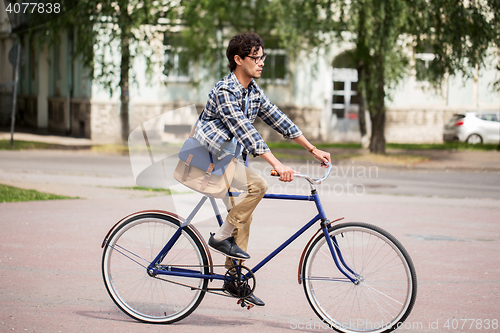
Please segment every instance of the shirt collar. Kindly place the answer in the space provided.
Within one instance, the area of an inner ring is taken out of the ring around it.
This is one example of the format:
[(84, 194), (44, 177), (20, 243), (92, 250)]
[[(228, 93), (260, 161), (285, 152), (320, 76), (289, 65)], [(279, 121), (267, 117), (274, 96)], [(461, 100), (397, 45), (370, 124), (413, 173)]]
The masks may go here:
[(230, 75), (230, 79), (235, 82), (236, 85), (239, 91), (240, 89), (242, 92), (246, 90), (250, 93), (255, 85), (256, 84), (254, 79), (252, 77), (252, 79), (249, 84), (247, 89), (245, 89), (239, 81), (234, 72), (231, 72)]

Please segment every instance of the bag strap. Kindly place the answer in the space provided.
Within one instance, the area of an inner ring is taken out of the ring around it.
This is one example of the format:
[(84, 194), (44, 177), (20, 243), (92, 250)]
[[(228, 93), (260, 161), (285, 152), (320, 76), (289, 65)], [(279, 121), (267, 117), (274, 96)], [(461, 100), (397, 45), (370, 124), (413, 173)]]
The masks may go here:
[(189, 134), (189, 138), (192, 138), (194, 136), (194, 132), (196, 128), (198, 122), (201, 118), (201, 116), (203, 112), (204, 111), (202, 111), (199, 116), (197, 120), (194, 125), (193, 125)]
[(213, 161), (213, 157), (211, 153), (209, 152), (208, 151), (209, 155), (210, 161), (211, 162), (205, 173), (204, 179), (201, 185), (201, 189), (203, 192), (208, 185), (209, 181), (211, 177), (212, 172), (215, 166), (214, 162)]
[[(244, 106), (244, 115), (247, 116), (248, 108), (249, 102), (248, 104), (249, 98), (249, 92), (247, 91), (245, 95)], [(234, 156), (237, 158), (242, 154), (243, 150), (243, 146), (238, 142), (237, 143)], [(194, 132), (196, 128), (197, 124), (201, 118), (203, 111), (202, 111), (194, 125), (193, 125), (189, 134), (189, 138), (191, 138), (194, 136)], [(213, 157), (211, 153), (209, 151), (210, 161), (211, 159), (211, 164), (213, 164)], [(247, 156), (245, 165), (248, 166), (248, 154)]]
[(191, 155), (190, 153), (187, 159), (186, 158), (184, 172), (182, 178), (183, 181), (186, 181), (189, 171), (190, 164), (193, 157), (192, 153)]
[[(237, 158), (241, 155), (243, 150), (243, 147), (238, 141), (237, 144), (235, 151), (235, 157)], [(244, 103), (244, 115), (247, 116), (248, 107), (249, 103), (248, 104), (249, 97), (249, 93), (247, 90)]]

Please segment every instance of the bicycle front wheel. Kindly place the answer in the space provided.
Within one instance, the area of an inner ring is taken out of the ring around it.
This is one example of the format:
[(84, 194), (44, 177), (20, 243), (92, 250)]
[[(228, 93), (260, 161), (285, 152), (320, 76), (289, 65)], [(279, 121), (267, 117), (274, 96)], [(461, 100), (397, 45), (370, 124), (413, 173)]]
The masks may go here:
[[(204, 297), (208, 280), (199, 278), (177, 277), (161, 275), (155, 276), (150, 276), (147, 271), (148, 265), (154, 260), (161, 250), (180, 226), (180, 221), (172, 217), (160, 214), (144, 213), (127, 219), (112, 233), (107, 242), (103, 253), (102, 264), (103, 277), (108, 293), (118, 307), (128, 315), (137, 320), (150, 323), (172, 323), (184, 318), (194, 311)], [(189, 267), (189, 270), (208, 275), (208, 262), (205, 250), (197, 235), (190, 228), (185, 228), (180, 237), (162, 261), (162, 265), (170, 266)]]
[(315, 312), (324, 323), (336, 331), (345, 333), (358, 332), (369, 332), (378, 333), (391, 331), (399, 327), (409, 315), (416, 299), (417, 285), (416, 273), (410, 257), (402, 245), (389, 233), (378, 227), (363, 223), (341, 223), (330, 228), (329, 232), (340, 266), (356, 280), (355, 284), (339, 271), (334, 261), (324, 233), (317, 237), (307, 251), (302, 271), (302, 276), (305, 293), (309, 303)]

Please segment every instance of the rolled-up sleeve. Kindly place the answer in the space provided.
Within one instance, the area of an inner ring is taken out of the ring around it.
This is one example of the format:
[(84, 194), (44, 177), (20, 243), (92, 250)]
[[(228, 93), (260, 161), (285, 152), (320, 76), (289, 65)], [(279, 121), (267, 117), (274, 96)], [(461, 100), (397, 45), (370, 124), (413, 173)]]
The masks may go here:
[(285, 139), (294, 139), (303, 134), (299, 127), (292, 122), (287, 115), (286, 115), (275, 105), (271, 103), (265, 94), (262, 94), (260, 112), (259, 110), (258, 116), (272, 128), (281, 134), (282, 134)]
[(240, 102), (241, 98), (237, 98), (234, 91), (232, 91), (222, 86), (217, 97), (217, 112), (220, 113), (220, 118), (224, 124), (249, 153), (255, 156), (271, 151), (259, 133), (246, 116), (245, 116)]

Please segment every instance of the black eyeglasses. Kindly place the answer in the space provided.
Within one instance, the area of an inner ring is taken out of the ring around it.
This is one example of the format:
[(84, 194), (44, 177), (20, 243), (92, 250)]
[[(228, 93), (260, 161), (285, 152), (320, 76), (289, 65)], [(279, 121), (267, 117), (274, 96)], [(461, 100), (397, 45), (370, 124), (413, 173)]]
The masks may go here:
[(254, 60), (257, 65), (262, 59), (262, 61), (263, 63), (266, 59), (267, 55), (265, 52), (262, 56), (258, 56), (256, 57), (247, 55), (249, 56), (246, 56)]

